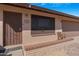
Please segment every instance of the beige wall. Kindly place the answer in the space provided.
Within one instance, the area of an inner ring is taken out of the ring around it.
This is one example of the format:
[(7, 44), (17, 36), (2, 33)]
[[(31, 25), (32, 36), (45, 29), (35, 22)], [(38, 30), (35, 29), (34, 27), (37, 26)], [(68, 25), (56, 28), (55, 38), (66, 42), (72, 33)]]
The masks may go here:
[(3, 46), (3, 10), (0, 9), (0, 45)]
[[(6, 11), (18, 12), (18, 13), (22, 13), (22, 29), (24, 30), (22, 31), (22, 39), (23, 39), (23, 43), (24, 45), (30, 45), (30, 44), (41, 43), (41, 42), (54, 41), (54, 40), (57, 40), (57, 35), (56, 34), (57, 32), (62, 32), (62, 23), (61, 22), (64, 18), (65, 20), (73, 20), (74, 21), (72, 18), (63, 17), (58, 15), (54, 15), (54, 14), (43, 13), (45, 12), (35, 11), (35, 10), (24, 9), (25, 8), (13, 7), (13, 6), (8, 6), (8, 5), (0, 5), (0, 7), (1, 9)], [(31, 14), (41, 15), (42, 16), (54, 17), (55, 18), (55, 34), (52, 34), (53, 35), (35, 36), (34, 38), (31, 34)], [(0, 37), (1, 39), (2, 37)], [(1, 17), (0, 18), (1, 18)], [(2, 23), (1, 23), (2, 24)], [(2, 26), (2, 25), (1, 26)], [(2, 30), (1, 30), (2, 31)], [(3, 32), (2, 33), (3, 33)], [(2, 35), (2, 34), (1, 34)]]

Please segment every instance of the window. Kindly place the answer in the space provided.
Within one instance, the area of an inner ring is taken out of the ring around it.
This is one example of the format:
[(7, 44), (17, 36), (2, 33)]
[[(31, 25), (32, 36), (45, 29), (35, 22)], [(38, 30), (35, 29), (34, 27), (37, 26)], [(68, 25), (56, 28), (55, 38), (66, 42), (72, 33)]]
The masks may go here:
[(34, 30), (55, 30), (55, 19), (53, 18), (41, 16), (36, 15), (32, 15), (31, 18), (32, 19), (31, 22), (31, 29)]

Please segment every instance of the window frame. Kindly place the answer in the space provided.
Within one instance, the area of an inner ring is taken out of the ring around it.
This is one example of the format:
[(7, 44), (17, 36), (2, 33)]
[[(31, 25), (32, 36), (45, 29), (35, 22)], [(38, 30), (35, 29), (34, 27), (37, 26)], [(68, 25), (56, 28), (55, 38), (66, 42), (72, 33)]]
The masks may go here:
[[(46, 17), (46, 16), (35, 15), (33, 14), (31, 15), (31, 30), (36, 31), (40, 30), (41, 31), (42, 30), (43, 31), (43, 30), (55, 30), (55, 18), (52, 17)], [(45, 28), (45, 27), (41, 27), (41, 28), (38, 25), (38, 21), (41, 20), (41, 18), (45, 20), (46, 19), (47, 21), (49, 20), (51, 26)], [(37, 23), (36, 25), (35, 25), (36, 27), (33, 27), (34, 25), (33, 23), (35, 22), (35, 23)], [(33, 19), (35, 17), (35, 19)], [(40, 19), (39, 18), (40, 18)], [(36, 21), (36, 22), (35, 21)], [(41, 29), (42, 28), (42, 29)]]

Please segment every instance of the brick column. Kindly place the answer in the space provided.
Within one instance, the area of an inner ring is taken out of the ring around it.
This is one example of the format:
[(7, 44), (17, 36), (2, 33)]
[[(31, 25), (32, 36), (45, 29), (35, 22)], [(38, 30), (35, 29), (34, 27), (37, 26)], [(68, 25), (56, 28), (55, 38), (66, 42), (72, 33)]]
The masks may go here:
[(60, 32), (62, 32), (62, 24), (61, 20), (63, 19), (59, 18), (61, 19), (57, 18), (55, 20), (55, 33)]
[(27, 47), (25, 47), (28, 41), (29, 39), (30, 41), (31, 29), (31, 18), (30, 14), (25, 13), (27, 14), (23, 13), (22, 16), (22, 42), (24, 54), (25, 56), (26, 54), (25, 48)]
[(26, 14), (28, 13), (24, 14), (26, 13), (22, 14), (22, 36), (23, 44), (26, 45), (28, 40), (30, 40), (31, 30), (31, 18), (30, 14)]

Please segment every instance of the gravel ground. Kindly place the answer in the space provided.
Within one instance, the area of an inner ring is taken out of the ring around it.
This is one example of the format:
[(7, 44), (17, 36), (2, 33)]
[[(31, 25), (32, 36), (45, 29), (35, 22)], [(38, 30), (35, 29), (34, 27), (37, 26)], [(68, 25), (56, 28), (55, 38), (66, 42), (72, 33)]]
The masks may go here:
[(61, 43), (54, 45), (49, 46), (36, 49), (28, 51), (26, 51), (26, 55), (29, 56), (79, 56), (79, 37), (75, 37), (74, 40), (69, 41)]

